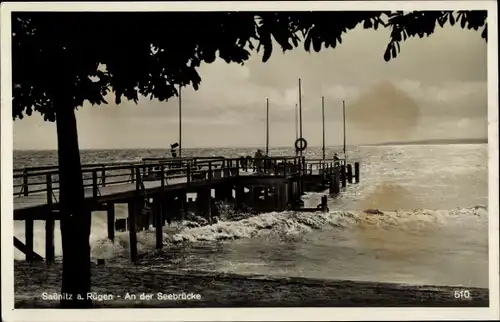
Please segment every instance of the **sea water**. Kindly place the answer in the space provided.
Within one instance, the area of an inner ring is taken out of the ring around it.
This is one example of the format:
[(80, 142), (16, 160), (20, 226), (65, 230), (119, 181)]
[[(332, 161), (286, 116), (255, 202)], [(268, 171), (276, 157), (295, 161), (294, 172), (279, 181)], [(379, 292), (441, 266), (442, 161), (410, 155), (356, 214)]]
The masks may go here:
[[(329, 200), (329, 213), (274, 212), (251, 216), (243, 214), (236, 218), (229, 207), (222, 205), (220, 222), (209, 226), (193, 227), (187, 223), (173, 223), (164, 229), (164, 251), (154, 251), (155, 231), (139, 232), (138, 247), (142, 264), (178, 271), (205, 271), (284, 276), (405, 283), (488, 287), (488, 198), (487, 144), (458, 145), (414, 145), (357, 147), (348, 150), (348, 159), (361, 163), (361, 183), (348, 186), (339, 197)], [(114, 245), (107, 239), (106, 214), (102, 212), (93, 214), (91, 241), (93, 259), (106, 258), (109, 265), (128, 266), (128, 233), (117, 233)], [(82, 162), (97, 162), (139, 160), (143, 157), (167, 156), (168, 150), (101, 150), (97, 151), (82, 151)], [(14, 167), (57, 163), (56, 151), (15, 151)], [(253, 154), (252, 149), (195, 149), (183, 151), (183, 155), (240, 157)], [(44, 222), (35, 224), (35, 251), (44, 254)], [(317, 206), (323, 193), (309, 193), (303, 197), (306, 206)], [(24, 241), (24, 222), (15, 222), (15, 236)], [(61, 254), (59, 226), (55, 225), (56, 256)], [(271, 155), (292, 155), (292, 149), (271, 149)], [(127, 211), (126, 205), (116, 205), (117, 217), (126, 217)], [(317, 157), (321, 155), (321, 149), (310, 148), (307, 156)], [(331, 148), (327, 150), (327, 157), (341, 150)], [(16, 250), (15, 259), (22, 260), (24, 255)], [(378, 209), (377, 213), (364, 212), (368, 209)]]

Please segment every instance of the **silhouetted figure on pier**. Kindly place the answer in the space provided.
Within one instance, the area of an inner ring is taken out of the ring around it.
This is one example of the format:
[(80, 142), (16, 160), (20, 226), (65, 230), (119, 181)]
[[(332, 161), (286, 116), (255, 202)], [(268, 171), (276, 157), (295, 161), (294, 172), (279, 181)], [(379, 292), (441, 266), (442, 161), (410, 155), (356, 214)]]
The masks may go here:
[(333, 158), (334, 160), (334, 164), (335, 166), (339, 166), (340, 164), (340, 160), (337, 154), (338, 153), (335, 153)]
[(259, 149), (258, 148), (254, 156), (254, 160), (255, 168), (257, 172), (259, 174), (263, 172), (262, 165), (263, 167), (263, 155), (261, 150)]

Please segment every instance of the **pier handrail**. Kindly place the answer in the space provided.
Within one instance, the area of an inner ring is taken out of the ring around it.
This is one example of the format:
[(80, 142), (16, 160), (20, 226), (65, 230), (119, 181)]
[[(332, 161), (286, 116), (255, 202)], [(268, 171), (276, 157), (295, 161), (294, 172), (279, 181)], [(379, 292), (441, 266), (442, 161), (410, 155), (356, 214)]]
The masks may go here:
[[(58, 167), (58, 165), (42, 165), (40, 166), (29, 166), (18, 168), (14, 168), (13, 170), (14, 174), (18, 173), (16, 174), (22, 173), (26, 171), (30, 172), (43, 171), (48, 171), (55, 170), (57, 173)], [(106, 166), (121, 165), (133, 165), (137, 163), (140, 163), (140, 161), (130, 160), (132, 161), (119, 161), (111, 162), (93, 163), (81, 164), (82, 169), (89, 168)]]
[(345, 165), (346, 161), (345, 159), (340, 159), (328, 158), (324, 159), (320, 158), (315, 158), (311, 159), (307, 159), (307, 163), (306, 174), (312, 174), (314, 170), (318, 170), (320, 174), (325, 173), (329, 173), (334, 171), (338, 171), (341, 166)]
[[(139, 177), (143, 181), (152, 181), (161, 180), (162, 186), (171, 179), (187, 177), (187, 184), (200, 180), (211, 180), (215, 178), (238, 176), (241, 170), (247, 171), (251, 169), (245, 157), (235, 158), (212, 157), (195, 157), (191, 158), (164, 158), (155, 162), (146, 158), (140, 161), (82, 164), (82, 175), (85, 189), (92, 188), (92, 196), (97, 197), (100, 193), (98, 188), (113, 185), (135, 183)], [(52, 203), (52, 198), (56, 197), (53, 193), (59, 189), (58, 170), (56, 166), (26, 167), (14, 174), (14, 178), (23, 182), (14, 184), (14, 196), (27, 196), (31, 194), (45, 192), (51, 200), (46, 202)], [(284, 174), (284, 175), (299, 171), (305, 167), (305, 157), (276, 156), (263, 158), (263, 173)], [(293, 160), (294, 167), (285, 165), (291, 165)], [(142, 172), (138, 177), (137, 172)]]
[[(82, 171), (84, 169), (100, 168), (105, 167), (105, 168), (117, 166), (131, 166), (140, 165), (146, 163), (155, 159), (155, 158), (145, 158), (139, 161), (134, 160), (128, 161), (109, 162), (93, 163), (81, 164)], [(19, 175), (19, 176), (27, 173), (31, 174), (36, 173), (39, 175), (45, 174), (49, 172), (56, 174), (58, 173), (58, 165), (45, 165), (43, 166), (28, 166), (20, 168), (16, 168), (13, 170), (14, 176)], [(178, 164), (179, 162), (183, 163), (194, 161), (201, 158), (156, 158), (158, 159), (157, 163), (170, 164)], [(205, 160), (216, 159), (214, 158), (202, 158)]]

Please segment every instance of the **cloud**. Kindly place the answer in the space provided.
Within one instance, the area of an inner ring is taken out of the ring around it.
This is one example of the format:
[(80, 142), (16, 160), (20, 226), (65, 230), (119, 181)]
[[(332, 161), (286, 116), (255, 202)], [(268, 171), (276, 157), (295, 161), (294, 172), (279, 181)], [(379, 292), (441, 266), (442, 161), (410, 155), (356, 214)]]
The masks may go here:
[(422, 103), (421, 106), (422, 113), (430, 116), (450, 118), (487, 118), (487, 81), (445, 82), (437, 85), (426, 86), (417, 81), (404, 80), (396, 85), (405, 91), (414, 98)]
[[(382, 59), (389, 35), (387, 30), (369, 31), (358, 28), (346, 35), (339, 47), (316, 53), (307, 53), (301, 48), (283, 54), (277, 49), (269, 61), (264, 64), (260, 55), (253, 55), (245, 65), (227, 64), (221, 60), (199, 67), (202, 82), (198, 91), (188, 88), (182, 91), (182, 114), (185, 145), (210, 146), (221, 144), (260, 144), (265, 123), (267, 96), (269, 101), (272, 142), (277, 145), (291, 145), (294, 137), (295, 106), (298, 102), (298, 78), (302, 80), (302, 106), (305, 135), (312, 140), (321, 137), (321, 96), (325, 97), (325, 115), (328, 133), (337, 133), (342, 121), (342, 100), (345, 100), (350, 124), (349, 137), (352, 143), (371, 143), (385, 140), (416, 139), (444, 136), (473, 137), (487, 132), (486, 45), (477, 32), (448, 27), (439, 30), (431, 37), (423, 39), (411, 39), (403, 44), (398, 58), (388, 63)], [(178, 99), (174, 97), (165, 102), (141, 98), (138, 104), (126, 101), (117, 107), (111, 94), (108, 99), (109, 105), (97, 106), (86, 105), (77, 112), (81, 147), (160, 147), (178, 135)], [(14, 124), (15, 148), (30, 148), (55, 145), (56, 139), (53, 124), (44, 123), (38, 116), (25, 119)], [(327, 144), (338, 144), (342, 138), (336, 134), (328, 134)]]

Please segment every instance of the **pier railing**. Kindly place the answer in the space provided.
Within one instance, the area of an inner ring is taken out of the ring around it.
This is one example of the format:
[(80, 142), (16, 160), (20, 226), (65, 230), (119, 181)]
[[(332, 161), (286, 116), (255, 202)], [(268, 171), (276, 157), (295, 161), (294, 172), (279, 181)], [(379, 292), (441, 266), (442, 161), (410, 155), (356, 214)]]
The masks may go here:
[(307, 159), (306, 162), (307, 165), (305, 174), (312, 175), (316, 170), (318, 174), (325, 173), (329, 173), (334, 171), (334, 169), (338, 169), (346, 164), (345, 159), (337, 159), (331, 158), (327, 159), (317, 158), (313, 158), (311, 159)]
[[(312, 173), (313, 169), (327, 169), (332, 167), (333, 163), (328, 160), (307, 160), (303, 157), (289, 156), (268, 157), (258, 160), (246, 157), (234, 158), (215, 157), (195, 158), (146, 158), (141, 161), (98, 163), (82, 165), (82, 174), (85, 191), (92, 190), (92, 197), (98, 197), (101, 193), (100, 188), (117, 185), (135, 183), (135, 189), (143, 189), (145, 181), (159, 181), (161, 186), (167, 185), (176, 179), (185, 178), (185, 182), (177, 179), (176, 183), (182, 182), (189, 184), (198, 181), (209, 180), (238, 176), (242, 172), (253, 172), (265, 175), (291, 175), (297, 173), (305, 174)], [(14, 197), (21, 197), (36, 194), (46, 194), (48, 204), (57, 202), (56, 193), (59, 189), (59, 172), (57, 166), (39, 166), (37, 167), (28, 167), (14, 170)]]

